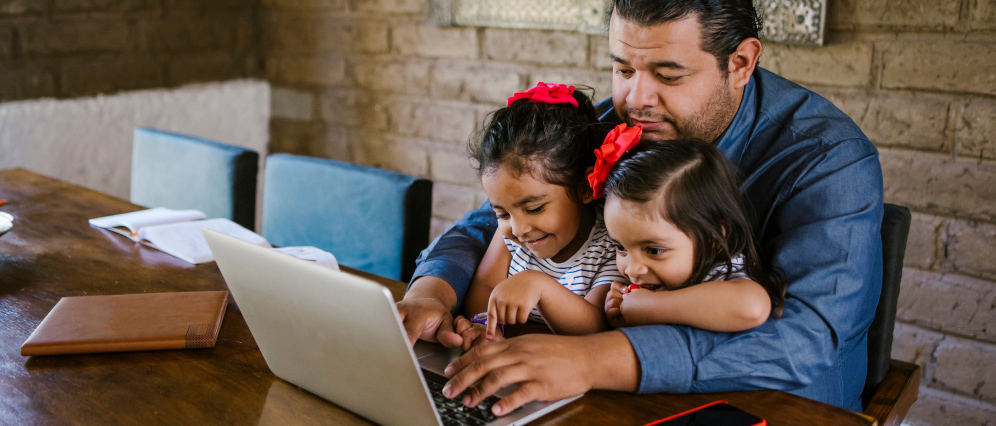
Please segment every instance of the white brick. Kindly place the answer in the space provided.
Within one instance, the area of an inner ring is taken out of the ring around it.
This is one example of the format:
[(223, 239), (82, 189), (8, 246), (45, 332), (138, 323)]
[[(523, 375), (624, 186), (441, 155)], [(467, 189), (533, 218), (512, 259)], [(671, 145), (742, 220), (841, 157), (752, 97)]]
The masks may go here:
[(949, 392), (929, 388), (923, 385), (919, 390), (918, 399), (912, 406), (903, 424), (913, 426), (993, 426), (992, 419), (996, 418), (996, 406), (968, 398), (955, 395)]
[(498, 106), (504, 106), (508, 97), (523, 88), (525, 78), (523, 71), (518, 67), (492, 63), (471, 63), (440, 61), (435, 66), (433, 71), (430, 92), (434, 98), (443, 98), (475, 102), (489, 103)]
[(425, 23), (416, 24), (400, 25), (393, 27), (392, 32), (393, 51), (399, 55), (426, 57), (464, 59), (478, 59), (479, 53), (477, 30), (473, 28), (441, 28)]
[(996, 367), (996, 346), (957, 338), (947, 337), (939, 344), (935, 356), (937, 361), (933, 376), (932, 382), (944, 387), (991, 402), (996, 401)]
[(883, 72), (881, 84), (883, 88), (896, 89), (923, 89), (979, 93), (991, 95), (996, 94), (996, 49), (992, 49), (992, 41), (964, 40), (964, 35), (952, 35), (952, 39), (938, 39), (900, 38), (893, 42), (882, 43)]
[(290, 119), (302, 121), (309, 121), (313, 119), (314, 115), (314, 96), (312, 93), (298, 90), (276, 87), (271, 88), (271, 113), (273, 117)]
[(432, 206), (433, 215), (436, 217), (454, 221), (463, 217), (465, 213), (475, 208), (475, 203), (476, 191), (471, 188), (443, 183), (434, 184)]
[(956, 97), (912, 92), (884, 92), (818, 87), (813, 89), (832, 102), (852, 118), (870, 140), (878, 146), (891, 147), (906, 147), (924, 151), (950, 152), (952, 135), (948, 125), (949, 110)]
[(921, 367), (921, 372), (925, 377), (922, 382), (926, 381), (930, 376), (929, 371), (933, 366), (933, 355), (939, 343), (945, 338), (944, 334), (923, 329), (915, 326), (897, 322), (894, 329), (894, 337), (891, 356), (894, 359), (917, 364)]
[(996, 279), (996, 225), (972, 221), (952, 220), (947, 223), (945, 235), (946, 243), (945, 265), (957, 271), (972, 275)]
[(933, 29), (953, 27), (958, 22), (961, 0), (883, 0), (873, 1), (851, 0), (837, 0), (832, 3), (828, 10), (830, 25), (836, 28), (849, 25), (870, 26), (884, 26), (904, 28), (924, 28)]
[(996, 189), (996, 165), (976, 164), (952, 160), (950, 156), (917, 152), (882, 149), (880, 153), (885, 187), (885, 198), (891, 202), (904, 205), (913, 209), (987, 220), (996, 220)]
[(461, 185), (471, 185), (478, 181), (477, 171), (472, 167), (470, 159), (464, 150), (456, 148), (452, 150), (441, 150), (437, 149), (431, 150), (429, 155), (430, 167), (430, 176), (435, 181), (451, 183)]
[(897, 314), (897, 319), (930, 328), (996, 342), (996, 328), (990, 320), (996, 317), (996, 286), (993, 282), (952, 274), (943, 274), (904, 268)]
[(593, 66), (598, 69), (610, 72), (613, 65), (610, 55), (608, 40), (608, 36), (598, 36), (594, 35), (589, 37), (589, 42), (591, 46), (590, 58)]
[(318, 145), (312, 148), (313, 155), (329, 158), (341, 161), (352, 162), (350, 144), (350, 129), (344, 126), (338, 125), (326, 125), (321, 128), (316, 143)]
[(428, 157), (425, 141), (408, 140), (385, 136), (381, 132), (361, 130), (354, 130), (350, 135), (352, 154), (358, 163), (375, 167), (392, 170), (412, 176), (421, 177), (428, 176)]
[(319, 97), (319, 118), (328, 123), (343, 124), (349, 126), (380, 130), (386, 130), (388, 126), (388, 118), (387, 109), (383, 104), (391, 100), (383, 101), (375, 96), (358, 91), (348, 90), (328, 90), (321, 93)]
[(942, 247), (940, 243), (940, 227), (943, 223), (943, 219), (925, 214), (913, 213), (911, 223), (903, 265), (923, 269), (931, 269), (938, 262)]
[(371, 12), (379, 15), (384, 13), (401, 14), (408, 14), (421, 12), (427, 3), (425, 0), (353, 0), (354, 9), (361, 12)]
[(873, 47), (870, 43), (848, 40), (830, 40), (827, 45), (814, 47), (789, 45), (766, 42), (759, 64), (763, 67), (797, 83), (855, 87), (869, 87), (872, 80), (872, 69)]
[(992, 159), (996, 158), (996, 101), (976, 98), (969, 101), (962, 109), (957, 127), (957, 154), (964, 156), (979, 158)]
[(468, 140), (472, 135), (475, 124), (475, 111), (465, 105), (452, 103), (435, 102), (427, 100), (422, 102), (404, 101), (398, 101), (391, 103), (388, 107), (392, 131), (401, 135), (415, 136), (440, 141), (449, 142), (460, 147), (464, 151)]
[(430, 74), (431, 62), (418, 60), (389, 61), (385, 60), (374, 61), (362, 60), (352, 65), (352, 73), (361, 88), (371, 91), (388, 93), (394, 95), (404, 94), (415, 95), (427, 95), (430, 81)]
[(270, 82), (276, 84), (306, 85), (319, 86), (344, 86), (353, 82), (348, 77), (346, 71), (347, 60), (337, 57), (267, 57), (265, 61), (266, 75)]
[(971, 28), (974, 30), (996, 29), (996, 0), (976, 0), (971, 2), (970, 21)]
[(512, 30), (490, 28), (485, 31), (484, 48), (485, 58), (500, 61), (531, 63), (559, 66), (583, 66), (586, 62), (588, 47), (588, 38), (583, 34), (572, 32), (540, 31)]

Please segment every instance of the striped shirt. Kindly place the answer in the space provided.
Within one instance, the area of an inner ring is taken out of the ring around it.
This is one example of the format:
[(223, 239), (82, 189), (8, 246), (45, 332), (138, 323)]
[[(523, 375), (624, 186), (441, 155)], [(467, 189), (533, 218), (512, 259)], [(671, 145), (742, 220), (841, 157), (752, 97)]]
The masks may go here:
[[(511, 276), (526, 270), (533, 270), (545, 273), (576, 294), (583, 297), (594, 287), (617, 281), (628, 283), (628, 279), (617, 269), (615, 248), (608, 236), (602, 217), (602, 213), (599, 209), (596, 213), (596, 221), (587, 240), (580, 250), (564, 263), (558, 263), (551, 260), (538, 258), (527, 248), (513, 242), (506, 237), (504, 241), (512, 256), (508, 275)], [(530, 314), (530, 319), (540, 322), (544, 322), (535, 306)]]
[(745, 271), (745, 256), (742, 254), (738, 254), (731, 259), (732, 269), (727, 277), (728, 269), (726, 263), (721, 263), (714, 267), (702, 282), (719, 281), (727, 281), (739, 278), (751, 279)]

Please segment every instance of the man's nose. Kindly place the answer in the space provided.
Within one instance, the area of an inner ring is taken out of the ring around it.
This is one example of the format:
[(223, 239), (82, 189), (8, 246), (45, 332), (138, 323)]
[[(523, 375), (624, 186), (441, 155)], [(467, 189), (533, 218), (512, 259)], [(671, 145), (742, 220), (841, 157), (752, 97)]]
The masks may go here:
[(626, 99), (627, 106), (634, 109), (639, 110), (646, 108), (655, 107), (658, 105), (658, 96), (656, 92), (656, 82), (650, 74), (637, 72), (630, 81), (632, 85)]

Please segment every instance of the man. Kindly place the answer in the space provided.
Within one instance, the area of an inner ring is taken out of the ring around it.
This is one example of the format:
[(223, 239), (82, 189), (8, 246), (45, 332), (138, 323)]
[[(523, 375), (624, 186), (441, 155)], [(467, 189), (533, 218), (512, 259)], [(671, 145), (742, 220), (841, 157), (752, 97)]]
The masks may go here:
[[(867, 366), (867, 328), (873, 317), (881, 286), (882, 175), (876, 150), (852, 121), (825, 99), (757, 66), (762, 47), (757, 35), (760, 26), (751, 0), (615, 0), (610, 17), (609, 43), (613, 66), (613, 97), (600, 105), (607, 110), (602, 120), (643, 126), (644, 140), (695, 138), (711, 141), (735, 163), (744, 179), (742, 185), (766, 260), (782, 271), (788, 284), (783, 316), (742, 333), (714, 333), (683, 326), (658, 325), (628, 328), (586, 336), (529, 335), (477, 346), (449, 367), (448, 397), (470, 388), (466, 403), (473, 405), (503, 386), (519, 383), (519, 389), (494, 406), (499, 416), (529, 401), (562, 398), (595, 388), (643, 392), (704, 392), (759, 389), (777, 389), (857, 411)], [(403, 301), (398, 305), (411, 338), (435, 339), (450, 347), (463, 343), (453, 331), (451, 312), (461, 305), (475, 267), (495, 229), (495, 217), (488, 207), (470, 213), (430, 246)]]

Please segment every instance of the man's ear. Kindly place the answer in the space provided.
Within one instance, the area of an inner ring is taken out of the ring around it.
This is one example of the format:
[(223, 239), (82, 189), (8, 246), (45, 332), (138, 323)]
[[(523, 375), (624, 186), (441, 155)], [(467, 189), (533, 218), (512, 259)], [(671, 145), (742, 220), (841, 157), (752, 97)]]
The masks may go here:
[(739, 45), (736, 51), (730, 55), (728, 66), (730, 84), (737, 89), (744, 87), (748, 82), (757, 65), (758, 60), (763, 48), (761, 41), (755, 37), (750, 37), (743, 40)]

